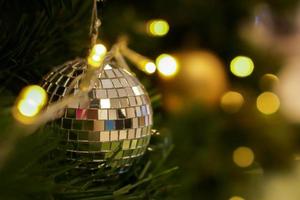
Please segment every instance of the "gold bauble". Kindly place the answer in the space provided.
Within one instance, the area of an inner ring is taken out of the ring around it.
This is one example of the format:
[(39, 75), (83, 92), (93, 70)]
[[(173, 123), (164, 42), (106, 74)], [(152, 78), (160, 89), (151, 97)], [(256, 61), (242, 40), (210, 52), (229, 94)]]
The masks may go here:
[(226, 91), (227, 85), (227, 79), (225, 71), (224, 66), (218, 57), (212, 53), (208, 51), (202, 50), (195, 50), (193, 51), (189, 51), (178, 53), (173, 54), (174, 57), (176, 57), (179, 64), (179, 72), (175, 77), (164, 82), (164, 87), (165, 98), (164, 98), (166, 106), (169, 110), (180, 110), (185, 107), (186, 103), (193, 102), (193, 103), (197, 102), (202, 104), (206, 106), (213, 107), (218, 105), (221, 95)]

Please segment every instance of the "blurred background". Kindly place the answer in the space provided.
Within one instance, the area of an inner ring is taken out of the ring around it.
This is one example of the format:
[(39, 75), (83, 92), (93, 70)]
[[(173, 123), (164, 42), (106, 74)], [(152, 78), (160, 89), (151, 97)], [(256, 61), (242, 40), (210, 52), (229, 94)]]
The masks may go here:
[[(300, 18), (300, 6), (298, 0), (276, 0), (268, 1), (250, 0), (246, 1), (230, 0), (226, 1), (216, 0), (205, 1), (201, 0), (106, 0), (98, 4), (98, 13), (102, 22), (99, 40), (109, 48), (122, 36), (127, 36), (129, 47), (155, 62), (156, 68), (146, 68), (146, 73), (134, 67), (130, 67), (146, 87), (152, 99), (155, 99), (154, 110), (154, 128), (160, 130), (160, 135), (168, 137), (168, 142), (174, 144), (174, 148), (167, 162), (169, 166), (179, 166), (179, 170), (169, 180), (176, 185), (171, 193), (166, 195), (165, 199), (188, 199), (245, 200), (252, 199), (275, 200), (295, 200), (300, 198), (300, 168), (298, 164), (300, 145)], [(12, 105), (20, 90), (30, 83), (39, 83), (43, 76), (54, 66), (76, 57), (85, 57), (89, 44), (89, 27), (90, 23), (91, 1), (70, 0), (53, 1), (49, 0), (23, 0), (0, 1), (0, 42), (0, 55), (1, 105), (3, 109)]]

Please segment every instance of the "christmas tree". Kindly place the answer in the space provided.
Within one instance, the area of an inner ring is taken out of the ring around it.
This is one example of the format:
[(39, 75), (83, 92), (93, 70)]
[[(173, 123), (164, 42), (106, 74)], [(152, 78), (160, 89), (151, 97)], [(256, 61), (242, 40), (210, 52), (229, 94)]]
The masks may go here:
[(178, 0), (128, 1), (32, 0), (24, 1), (0, 1), (0, 54), (1, 104), (0, 161), (0, 199), (211, 199), (246, 200), (250, 199), (287, 200), (299, 199), (299, 167), (298, 163), (300, 107), (297, 102), (300, 76), (298, 43), (299, 39), (299, 13), (297, 1), (274, 1), (270, 2), (244, 1), (216, 1)]

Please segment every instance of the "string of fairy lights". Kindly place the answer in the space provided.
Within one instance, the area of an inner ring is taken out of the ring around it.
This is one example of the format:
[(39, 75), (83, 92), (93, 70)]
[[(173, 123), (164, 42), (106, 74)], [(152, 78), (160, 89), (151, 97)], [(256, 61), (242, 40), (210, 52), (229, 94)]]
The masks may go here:
[[(148, 74), (154, 74), (157, 70), (161, 78), (170, 78), (176, 75), (178, 71), (179, 65), (177, 59), (173, 56), (169, 54), (162, 54), (158, 56), (155, 62), (148, 58), (128, 48), (126, 40), (122, 40), (116, 44), (119, 51), (139, 69)], [(36, 122), (38, 117), (37, 116), (42, 112), (47, 112), (47, 110), (43, 110), (43, 108), (47, 103), (47, 94), (43, 88), (37, 85), (31, 85), (23, 89), (18, 97), (13, 110), (13, 115), (17, 121), (23, 124), (32, 124)], [(83, 78), (82, 83), (91, 78), (88, 74), (99, 68), (103, 62), (104, 59), (107, 52), (107, 48), (103, 44), (99, 43), (94, 45), (87, 58), (87, 62), (90, 70), (88, 70), (87, 75)], [(167, 21), (162, 19), (153, 19), (146, 23), (146, 27), (147, 33), (151, 36), (156, 37), (160, 37), (164, 36), (168, 33), (169, 29), (169, 25)]]

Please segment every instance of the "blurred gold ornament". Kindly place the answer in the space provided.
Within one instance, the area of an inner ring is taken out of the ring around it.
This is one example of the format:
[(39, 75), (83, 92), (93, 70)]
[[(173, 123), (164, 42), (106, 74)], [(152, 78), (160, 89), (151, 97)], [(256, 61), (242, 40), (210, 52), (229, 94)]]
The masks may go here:
[(176, 94), (174, 91), (174, 94), (170, 93), (166, 93), (164, 96), (164, 103), (165, 105), (168, 110), (178, 112), (176, 111), (181, 111), (184, 106), (184, 100), (180, 94)]
[[(110, 163), (105, 165), (117, 169), (120, 173), (125, 170), (144, 154), (148, 145), (151, 136), (152, 116), (152, 110), (150, 100), (146, 91), (137, 78), (128, 71), (122, 68), (115, 61), (110, 61), (99, 71), (94, 72), (99, 73), (94, 83), (91, 83), (87, 99), (83, 101), (73, 101), (64, 109), (62, 117), (55, 123), (66, 144), (63, 148), (67, 153), (69, 159), (74, 160), (86, 160), (82, 163), (89, 169), (100, 168), (100, 164), (110, 159), (113, 155), (114, 151), (118, 151)], [(87, 72), (88, 66), (85, 60), (81, 59), (66, 63), (46, 75), (43, 82), (43, 86), (49, 94), (50, 103), (53, 103), (63, 98), (67, 95), (74, 95), (78, 93), (80, 89), (80, 80), (75, 80)]]
[[(217, 56), (210, 52), (202, 50), (196, 51), (188, 51), (180, 53), (173, 54), (180, 66), (180, 69), (175, 77), (167, 81), (163, 82), (164, 88), (164, 96), (165, 106), (171, 111), (179, 110), (185, 108), (188, 103), (201, 103), (207, 106), (212, 106), (219, 105), (220, 98), (222, 94), (226, 91), (227, 85), (227, 79), (223, 64)], [(176, 105), (180, 107), (174, 107), (173, 105)]]

